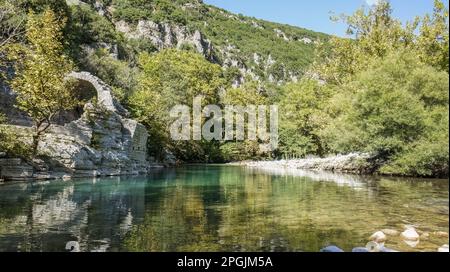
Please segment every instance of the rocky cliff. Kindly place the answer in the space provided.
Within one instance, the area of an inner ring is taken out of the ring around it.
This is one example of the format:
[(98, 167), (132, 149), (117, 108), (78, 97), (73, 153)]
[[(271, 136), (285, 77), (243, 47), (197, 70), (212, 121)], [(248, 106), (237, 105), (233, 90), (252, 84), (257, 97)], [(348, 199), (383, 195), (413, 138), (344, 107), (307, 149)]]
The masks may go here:
[(167, 23), (157, 23), (147, 20), (140, 20), (135, 27), (122, 20), (115, 23), (116, 30), (124, 34), (129, 39), (141, 40), (140, 39), (148, 40), (159, 50), (167, 48), (176, 48), (181, 49), (184, 47), (190, 46), (196, 50), (200, 54), (209, 60), (214, 61), (213, 50), (211, 42), (205, 38), (203, 36), (199, 30), (190, 31), (186, 26), (174, 25)]
[[(69, 76), (89, 85), (96, 90), (96, 99), (85, 104), (80, 118), (63, 125), (52, 125), (41, 141), (38, 148), (40, 158), (32, 161), (26, 161), (16, 158), (0, 158), (0, 178), (7, 180), (43, 179), (82, 177), (109, 176), (147, 173), (152, 167), (162, 167), (158, 164), (147, 161), (147, 143), (148, 133), (143, 125), (129, 118), (126, 110), (112, 97), (110, 88), (98, 78), (86, 72), (74, 73)], [(23, 137), (24, 141), (30, 141), (31, 127), (23, 126), (15, 126), (18, 137)]]

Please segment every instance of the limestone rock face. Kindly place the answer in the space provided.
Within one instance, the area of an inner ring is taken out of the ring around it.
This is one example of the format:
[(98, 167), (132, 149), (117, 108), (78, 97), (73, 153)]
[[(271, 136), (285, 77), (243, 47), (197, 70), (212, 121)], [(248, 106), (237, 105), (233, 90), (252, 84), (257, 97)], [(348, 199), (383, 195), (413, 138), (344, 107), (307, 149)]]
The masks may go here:
[(115, 23), (117, 31), (124, 33), (127, 38), (132, 39), (147, 39), (159, 50), (167, 48), (181, 48), (187, 45), (193, 46), (197, 52), (201, 54), (211, 61), (213, 58), (213, 51), (211, 42), (203, 37), (199, 30), (189, 31), (185, 26), (173, 25), (166, 23), (156, 23), (152, 21), (144, 20), (140, 20), (135, 28), (124, 21), (119, 21)]
[(8, 180), (13, 179), (41, 179), (104, 176), (108, 176), (147, 173), (155, 165), (147, 162), (147, 144), (148, 134), (146, 128), (136, 121), (128, 118), (128, 112), (112, 97), (110, 87), (94, 76), (85, 72), (77, 73), (73, 72), (68, 76), (88, 82), (94, 86), (97, 91), (97, 105), (90, 103), (85, 104), (83, 113), (79, 119), (66, 124), (64, 126), (52, 125), (48, 131), (41, 140), (38, 147), (39, 153), (44, 155), (44, 162), (25, 162), (19, 159), (0, 158), (0, 176)]

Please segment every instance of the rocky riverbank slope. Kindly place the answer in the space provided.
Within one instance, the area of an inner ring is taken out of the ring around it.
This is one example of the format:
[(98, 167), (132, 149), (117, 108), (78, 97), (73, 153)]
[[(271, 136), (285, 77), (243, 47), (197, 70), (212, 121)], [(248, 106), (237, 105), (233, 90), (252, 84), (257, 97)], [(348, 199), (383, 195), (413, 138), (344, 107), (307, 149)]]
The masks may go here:
[(250, 161), (235, 163), (235, 164), (264, 169), (299, 169), (317, 171), (328, 171), (340, 173), (363, 174), (372, 174), (376, 171), (377, 167), (376, 161), (373, 156), (367, 154), (353, 153), (346, 155), (340, 155), (324, 158), (295, 159), (293, 160), (263, 161)]
[[(128, 112), (112, 97), (110, 87), (96, 77), (86, 72), (72, 73), (71, 77), (96, 91), (96, 97), (84, 105), (80, 117), (63, 125), (52, 125), (48, 131), (41, 140), (38, 149), (38, 159), (30, 160), (9, 157), (4, 153), (0, 155), (0, 179), (7, 180), (54, 179), (61, 178), (66, 179), (78, 177), (88, 177), (145, 174), (155, 167), (163, 167), (161, 163), (156, 163), (147, 157), (147, 144), (148, 134), (146, 128), (135, 120), (130, 119)], [(30, 126), (17, 126), (11, 126), (17, 136), (25, 142), (31, 142), (32, 129)], [(168, 157), (166, 163), (170, 163), (172, 158)]]

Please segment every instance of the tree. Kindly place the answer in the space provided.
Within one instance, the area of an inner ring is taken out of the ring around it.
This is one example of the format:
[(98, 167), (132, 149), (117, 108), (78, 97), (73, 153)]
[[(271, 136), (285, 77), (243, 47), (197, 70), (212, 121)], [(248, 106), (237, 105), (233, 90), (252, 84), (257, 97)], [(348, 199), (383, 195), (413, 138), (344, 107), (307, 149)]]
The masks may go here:
[[(419, 175), (429, 176), (436, 174), (442, 175), (448, 167), (448, 142), (448, 121), (449, 78), (447, 73), (425, 64), (418, 60), (417, 55), (404, 52), (389, 54), (385, 59), (376, 60), (371, 63), (366, 71), (362, 71), (356, 74), (353, 81), (339, 87), (340, 92), (333, 101), (338, 101), (334, 109), (327, 109), (335, 114), (332, 120), (326, 128), (322, 131), (322, 135), (335, 152), (363, 151), (377, 154), (380, 159), (386, 163), (381, 172), (390, 174)], [(350, 99), (338, 100), (344, 96)]]
[(0, 49), (8, 43), (13, 42), (20, 39), (23, 35), (24, 31), (23, 32), (25, 18), (21, 16), (16, 16), (17, 9), (11, 1), (1, 0), (0, 3)]
[(383, 0), (367, 11), (363, 8), (359, 9), (352, 16), (342, 15), (341, 20), (348, 25), (347, 34), (354, 39), (333, 37), (329, 44), (325, 44), (319, 49), (315, 69), (324, 80), (331, 84), (341, 84), (351, 81), (353, 74), (365, 69), (375, 58), (383, 58), (390, 54), (399, 50), (407, 50), (416, 53), (422, 61), (440, 70), (448, 71), (448, 64), (449, 60), (448, 49), (449, 40), (448, 35), (448, 11), (440, 0), (435, 0), (435, 9), (433, 15), (427, 15), (422, 18), (418, 17), (404, 26), (401, 22), (393, 17), (390, 2)]
[(324, 126), (326, 120), (322, 111), (325, 106), (325, 102), (328, 101), (330, 93), (325, 86), (321, 86), (317, 81), (309, 79), (305, 79), (297, 83), (292, 83), (285, 86), (282, 91), (283, 92), (280, 104), (281, 111), (280, 140), (280, 151), (283, 155), (300, 157), (312, 154), (321, 155), (325, 154), (326, 148), (319, 134), (320, 129)]
[(40, 138), (50, 126), (53, 118), (56, 114), (63, 110), (69, 110), (78, 104), (73, 95), (73, 85), (66, 78), (67, 74), (73, 70), (73, 65), (69, 58), (64, 54), (62, 30), (64, 26), (64, 21), (58, 20), (56, 15), (51, 9), (47, 9), (41, 14), (29, 13), (26, 32), (27, 45), (17, 44), (12, 45), (7, 51), (11, 61), (15, 62), (15, 71), (16, 75), (11, 82), (11, 87), (17, 94), (16, 104), (18, 108), (26, 112), (32, 119), (34, 123), (33, 146), (33, 155), (37, 155), (37, 150)]
[(426, 63), (445, 71), (449, 72), (449, 24), (448, 20), (449, 12), (442, 1), (435, 0), (435, 7), (432, 15), (425, 15), (421, 22), (420, 33), (417, 42), (420, 58)]
[[(269, 98), (262, 88), (261, 84), (255, 81), (249, 81), (239, 88), (230, 88), (222, 98), (221, 101), (223, 105), (243, 106), (243, 107), (251, 105), (256, 106), (265, 105), (269, 105)], [(260, 142), (253, 140), (246, 140), (242, 141), (229, 141), (222, 144), (220, 148), (224, 161), (239, 161), (252, 159), (263, 158), (265, 154), (261, 153), (259, 146)], [(244, 125), (245, 134), (247, 135), (248, 131), (247, 121)]]
[(146, 125), (150, 134), (149, 151), (158, 157), (166, 147), (177, 154), (180, 159), (202, 161), (206, 153), (204, 144), (192, 141), (186, 142), (174, 142), (169, 139), (170, 111), (174, 105), (186, 105), (192, 107), (193, 99), (199, 95), (205, 96), (201, 105), (217, 104), (219, 100), (219, 92), (224, 83), (220, 66), (210, 63), (197, 53), (172, 49), (168, 49), (152, 55), (144, 52), (140, 57), (140, 65), (142, 72), (138, 79), (137, 90), (129, 97), (129, 103), (135, 118)]
[(14, 131), (13, 127), (6, 125), (7, 118), (0, 112), (0, 152), (5, 152), (7, 155), (27, 159), (30, 157), (31, 153), (29, 146), (23, 143), (18, 136), (17, 131)]

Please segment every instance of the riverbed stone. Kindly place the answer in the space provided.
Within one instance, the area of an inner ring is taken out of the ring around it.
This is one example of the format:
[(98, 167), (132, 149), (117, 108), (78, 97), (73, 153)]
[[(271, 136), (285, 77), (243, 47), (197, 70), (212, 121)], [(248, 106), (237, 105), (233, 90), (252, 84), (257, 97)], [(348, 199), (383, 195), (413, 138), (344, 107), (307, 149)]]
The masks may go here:
[(367, 248), (363, 247), (355, 247), (357, 248), (353, 248), (352, 251), (352, 252), (356, 253), (369, 252), (369, 250)]
[(444, 245), (438, 249), (438, 252), (444, 253), (448, 253), (449, 251), (449, 245), (445, 244), (447, 245)]
[(397, 250), (391, 249), (383, 246), (381, 247), (380, 248), (380, 252), (385, 253), (391, 253), (398, 252)]
[(380, 231), (377, 231), (377, 232), (373, 234), (373, 235), (369, 237), (369, 240), (373, 241), (377, 243), (382, 243), (386, 241), (387, 239), (387, 238), (384, 232)]
[(406, 240), (407, 241), (418, 241), (420, 238), (419, 234), (417, 232), (414, 227), (409, 227), (401, 234), (402, 238)]
[(400, 232), (394, 229), (385, 229), (381, 230), (383, 233), (389, 236), (397, 236), (401, 233)]
[(336, 246), (329, 246), (327, 247), (326, 247), (320, 250), (320, 252), (324, 252), (337, 253), (344, 252), (343, 250)]
[(449, 234), (446, 232), (438, 231), (440, 232), (434, 232), (433, 235), (440, 238), (449, 238)]

